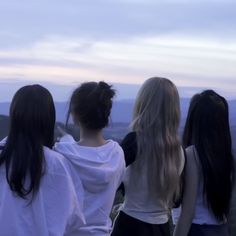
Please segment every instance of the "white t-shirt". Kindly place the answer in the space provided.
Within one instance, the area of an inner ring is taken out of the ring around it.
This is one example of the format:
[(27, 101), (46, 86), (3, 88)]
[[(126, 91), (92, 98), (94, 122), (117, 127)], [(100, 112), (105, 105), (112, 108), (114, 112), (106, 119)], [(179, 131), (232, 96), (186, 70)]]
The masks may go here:
[(77, 178), (81, 179), (84, 189), (84, 213), (86, 221), (86, 225), (80, 228), (80, 235), (85, 236), (106, 236), (110, 235), (112, 223), (109, 216), (111, 211), (117, 188), (118, 188), (123, 179), (125, 171), (125, 165), (124, 154), (122, 149), (116, 141), (108, 140), (106, 144), (98, 147), (91, 147), (81, 146), (69, 135), (67, 135), (62, 138), (60, 142), (55, 145), (54, 149), (64, 155), (71, 164), (71, 170), (74, 181), (76, 182)]
[[(150, 194), (147, 184), (148, 180), (148, 169), (142, 168), (138, 174), (138, 178), (132, 177), (132, 174), (137, 173), (135, 168), (136, 162), (135, 162), (130, 165), (127, 168), (124, 182), (125, 190), (125, 200), (121, 210), (128, 215), (134, 218), (147, 223), (152, 224), (164, 224), (168, 222), (170, 211), (169, 209), (170, 207), (166, 201), (161, 199), (158, 193), (154, 194)], [(181, 174), (183, 170), (184, 166), (184, 153), (181, 148), (181, 165), (179, 170), (179, 174)]]
[[(65, 158), (59, 154), (45, 147), (44, 152), (46, 164), (46, 169), (41, 181), (39, 189), (32, 202), (19, 197), (13, 192), (10, 189), (6, 179), (6, 172), (4, 164), (0, 168), (0, 235), (5, 236), (76, 236), (80, 227), (85, 224), (82, 208), (83, 202), (81, 202), (83, 195), (82, 184), (80, 190), (76, 189), (69, 174)], [(77, 188), (80, 187), (78, 183)]]

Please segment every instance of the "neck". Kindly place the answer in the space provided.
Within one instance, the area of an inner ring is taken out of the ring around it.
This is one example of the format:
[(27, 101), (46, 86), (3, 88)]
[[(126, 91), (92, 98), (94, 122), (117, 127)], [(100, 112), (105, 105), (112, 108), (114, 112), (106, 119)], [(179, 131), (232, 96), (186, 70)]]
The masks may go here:
[(83, 146), (88, 146), (95, 147), (103, 145), (107, 142), (106, 141), (103, 136), (102, 131), (102, 130), (95, 131), (93, 130), (89, 130), (82, 127), (80, 127), (80, 139), (79, 144)]

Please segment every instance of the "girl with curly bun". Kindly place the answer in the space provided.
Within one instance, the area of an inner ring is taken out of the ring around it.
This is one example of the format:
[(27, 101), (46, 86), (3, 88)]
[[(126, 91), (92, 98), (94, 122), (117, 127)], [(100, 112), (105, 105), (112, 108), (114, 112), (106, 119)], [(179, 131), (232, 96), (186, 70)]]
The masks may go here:
[(73, 93), (70, 102), (69, 110), (68, 114), (72, 116), (74, 123), (80, 127), (80, 139), (77, 143), (69, 134), (65, 135), (55, 147), (55, 150), (64, 155), (71, 163), (71, 168), (74, 173), (73, 177), (76, 182), (77, 175), (81, 179), (85, 191), (84, 202), (84, 213), (86, 220), (86, 226), (80, 228), (80, 235), (87, 236), (93, 235), (100, 236), (106, 236), (110, 235), (111, 227), (112, 223), (109, 217), (112, 207), (116, 191), (122, 180), (124, 174), (125, 168), (124, 154), (118, 143), (112, 140), (105, 140), (102, 132), (109, 122), (109, 118), (112, 106), (112, 99), (116, 93), (111, 86), (104, 82), (87, 82), (78, 87)]

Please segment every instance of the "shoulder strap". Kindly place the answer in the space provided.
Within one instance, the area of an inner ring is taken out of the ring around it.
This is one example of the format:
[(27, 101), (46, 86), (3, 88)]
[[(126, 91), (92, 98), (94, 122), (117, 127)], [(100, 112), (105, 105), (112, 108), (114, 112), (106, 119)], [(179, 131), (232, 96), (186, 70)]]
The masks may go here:
[(179, 192), (177, 196), (176, 192), (173, 197), (173, 208), (177, 208), (180, 207), (182, 202), (183, 198), (185, 183), (185, 174), (187, 163), (187, 156), (185, 148), (182, 148), (184, 156), (184, 165), (181, 173), (180, 174)]
[[(185, 168), (186, 170), (187, 162), (187, 158), (188, 160), (186, 150), (185, 148), (181, 148), (183, 149), (184, 157), (184, 165), (182, 173), (184, 174)], [(181, 175), (182, 175), (182, 174), (181, 173)]]

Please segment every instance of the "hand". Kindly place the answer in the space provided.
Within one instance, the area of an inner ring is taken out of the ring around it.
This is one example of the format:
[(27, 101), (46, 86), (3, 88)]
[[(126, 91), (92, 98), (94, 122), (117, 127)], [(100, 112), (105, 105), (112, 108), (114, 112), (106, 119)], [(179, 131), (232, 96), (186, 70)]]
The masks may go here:
[(62, 137), (68, 134), (67, 133), (64, 129), (65, 128), (63, 128), (58, 125), (56, 128), (57, 130), (58, 135), (57, 140), (59, 141), (61, 137)]

